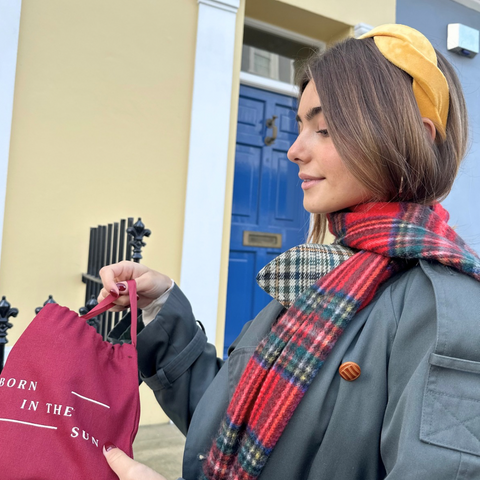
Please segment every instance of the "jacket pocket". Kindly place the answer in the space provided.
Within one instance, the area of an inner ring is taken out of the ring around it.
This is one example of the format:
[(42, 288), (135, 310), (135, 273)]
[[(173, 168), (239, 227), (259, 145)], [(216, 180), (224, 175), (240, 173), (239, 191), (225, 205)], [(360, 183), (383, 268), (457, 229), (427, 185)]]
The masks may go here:
[(426, 443), (433, 444), (462, 452), (480, 456), (480, 362), (466, 360), (444, 356), (432, 353), (430, 357), (430, 367), (423, 402), (420, 436), (420, 440)]

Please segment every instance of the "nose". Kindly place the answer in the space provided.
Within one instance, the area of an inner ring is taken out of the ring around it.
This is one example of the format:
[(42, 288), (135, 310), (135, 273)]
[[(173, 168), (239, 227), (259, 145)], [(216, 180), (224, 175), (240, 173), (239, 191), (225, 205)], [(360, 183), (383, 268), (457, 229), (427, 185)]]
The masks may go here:
[(287, 157), (292, 163), (305, 162), (306, 160), (305, 151), (301, 137), (301, 134), (299, 134), (294, 142), (289, 149), (287, 153)]

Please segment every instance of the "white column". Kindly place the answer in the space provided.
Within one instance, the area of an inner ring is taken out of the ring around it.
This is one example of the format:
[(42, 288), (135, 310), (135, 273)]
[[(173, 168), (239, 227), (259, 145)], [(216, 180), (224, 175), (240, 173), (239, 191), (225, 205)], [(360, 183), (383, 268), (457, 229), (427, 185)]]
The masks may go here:
[(181, 287), (191, 302), (196, 316), (204, 325), (210, 342), (215, 341), (224, 214), (224, 210), (232, 88), (236, 14), (239, 6), (239, 0), (198, 0), (199, 6), (195, 66), (190, 138), (181, 275)]
[(21, 0), (0, 0), (0, 252), (2, 242), (4, 219), (8, 164), (11, 130), (17, 55), (20, 22), (21, 6)]

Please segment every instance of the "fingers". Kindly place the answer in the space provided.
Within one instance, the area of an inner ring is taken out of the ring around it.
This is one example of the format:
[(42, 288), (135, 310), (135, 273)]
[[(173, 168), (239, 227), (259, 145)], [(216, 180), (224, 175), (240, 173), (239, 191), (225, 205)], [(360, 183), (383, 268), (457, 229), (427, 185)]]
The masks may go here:
[(132, 468), (132, 464), (134, 461), (123, 452), (112, 444), (106, 444), (103, 449), (104, 455), (110, 467), (117, 475), (121, 480), (129, 478), (129, 472)]
[(129, 308), (129, 305), (126, 306), (116, 305), (114, 306), (107, 311), (114, 313), (122, 312), (128, 308)]
[(119, 293), (115, 292), (112, 288), (109, 293), (105, 287), (101, 290), (96, 301), (100, 302), (109, 295), (113, 295), (115, 298), (115, 303), (121, 306), (127, 306), (129, 303), (128, 287), (126, 283), (117, 282), (116, 286)]
[[(137, 263), (129, 261), (123, 261), (116, 264), (106, 266), (101, 269), (99, 273), (103, 283), (104, 287), (101, 293), (102, 299), (111, 294), (118, 296), (120, 292), (116, 284), (119, 282), (123, 282), (127, 280), (134, 279), (141, 276), (149, 270), (148, 268)], [(108, 293), (102, 295), (104, 291)]]
[(114, 307), (109, 311), (118, 312), (122, 311), (129, 306), (129, 300), (127, 280), (134, 279), (136, 283), (136, 288), (139, 308), (144, 308), (160, 296), (172, 286), (172, 280), (167, 276), (137, 263), (129, 261), (124, 261), (119, 263), (107, 266), (102, 268), (99, 273), (103, 283), (103, 287), (98, 296), (98, 302), (100, 302), (110, 295), (115, 296)]
[[(114, 313), (121, 312), (125, 310), (130, 307), (130, 299), (128, 293), (128, 287), (125, 287), (122, 283), (117, 283), (117, 289), (119, 286), (120, 293), (119, 297), (115, 298), (113, 307), (108, 310)], [(97, 298), (98, 304), (113, 292), (109, 293), (104, 287), (100, 292)]]
[(116, 304), (124, 306), (128, 304), (127, 300), (122, 300), (123, 295), (128, 298), (128, 287), (125, 280), (135, 279), (137, 292), (140, 297), (145, 300), (147, 299), (152, 300), (157, 298), (167, 290), (172, 284), (170, 277), (133, 262), (127, 261), (111, 265), (102, 268), (99, 273), (103, 283), (103, 288), (98, 297), (99, 302), (111, 294), (117, 297)]
[(153, 270), (150, 270), (136, 279), (137, 292), (140, 296), (151, 300), (157, 298), (163, 294), (171, 285), (171, 279), (167, 276)]
[(103, 452), (106, 459), (110, 467), (116, 474), (120, 480), (165, 480), (164, 477), (151, 469), (127, 456), (123, 451), (113, 445), (113, 444), (109, 442), (104, 445)]

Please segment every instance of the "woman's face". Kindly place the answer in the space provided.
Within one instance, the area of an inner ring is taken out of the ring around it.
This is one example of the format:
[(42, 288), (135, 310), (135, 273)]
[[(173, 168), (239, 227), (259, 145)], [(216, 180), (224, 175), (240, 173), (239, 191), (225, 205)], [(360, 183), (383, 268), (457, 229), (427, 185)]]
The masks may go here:
[(345, 166), (336, 149), (328, 132), (328, 127), (321, 109), (320, 99), (314, 83), (310, 81), (302, 95), (298, 110), (297, 119), (299, 127), (299, 133), (296, 140), (287, 153), (289, 160), (299, 165), (299, 178), (303, 180), (302, 187), (304, 194), (304, 208), (311, 213), (329, 213), (341, 210), (368, 201), (373, 197), (372, 193), (355, 178)]

